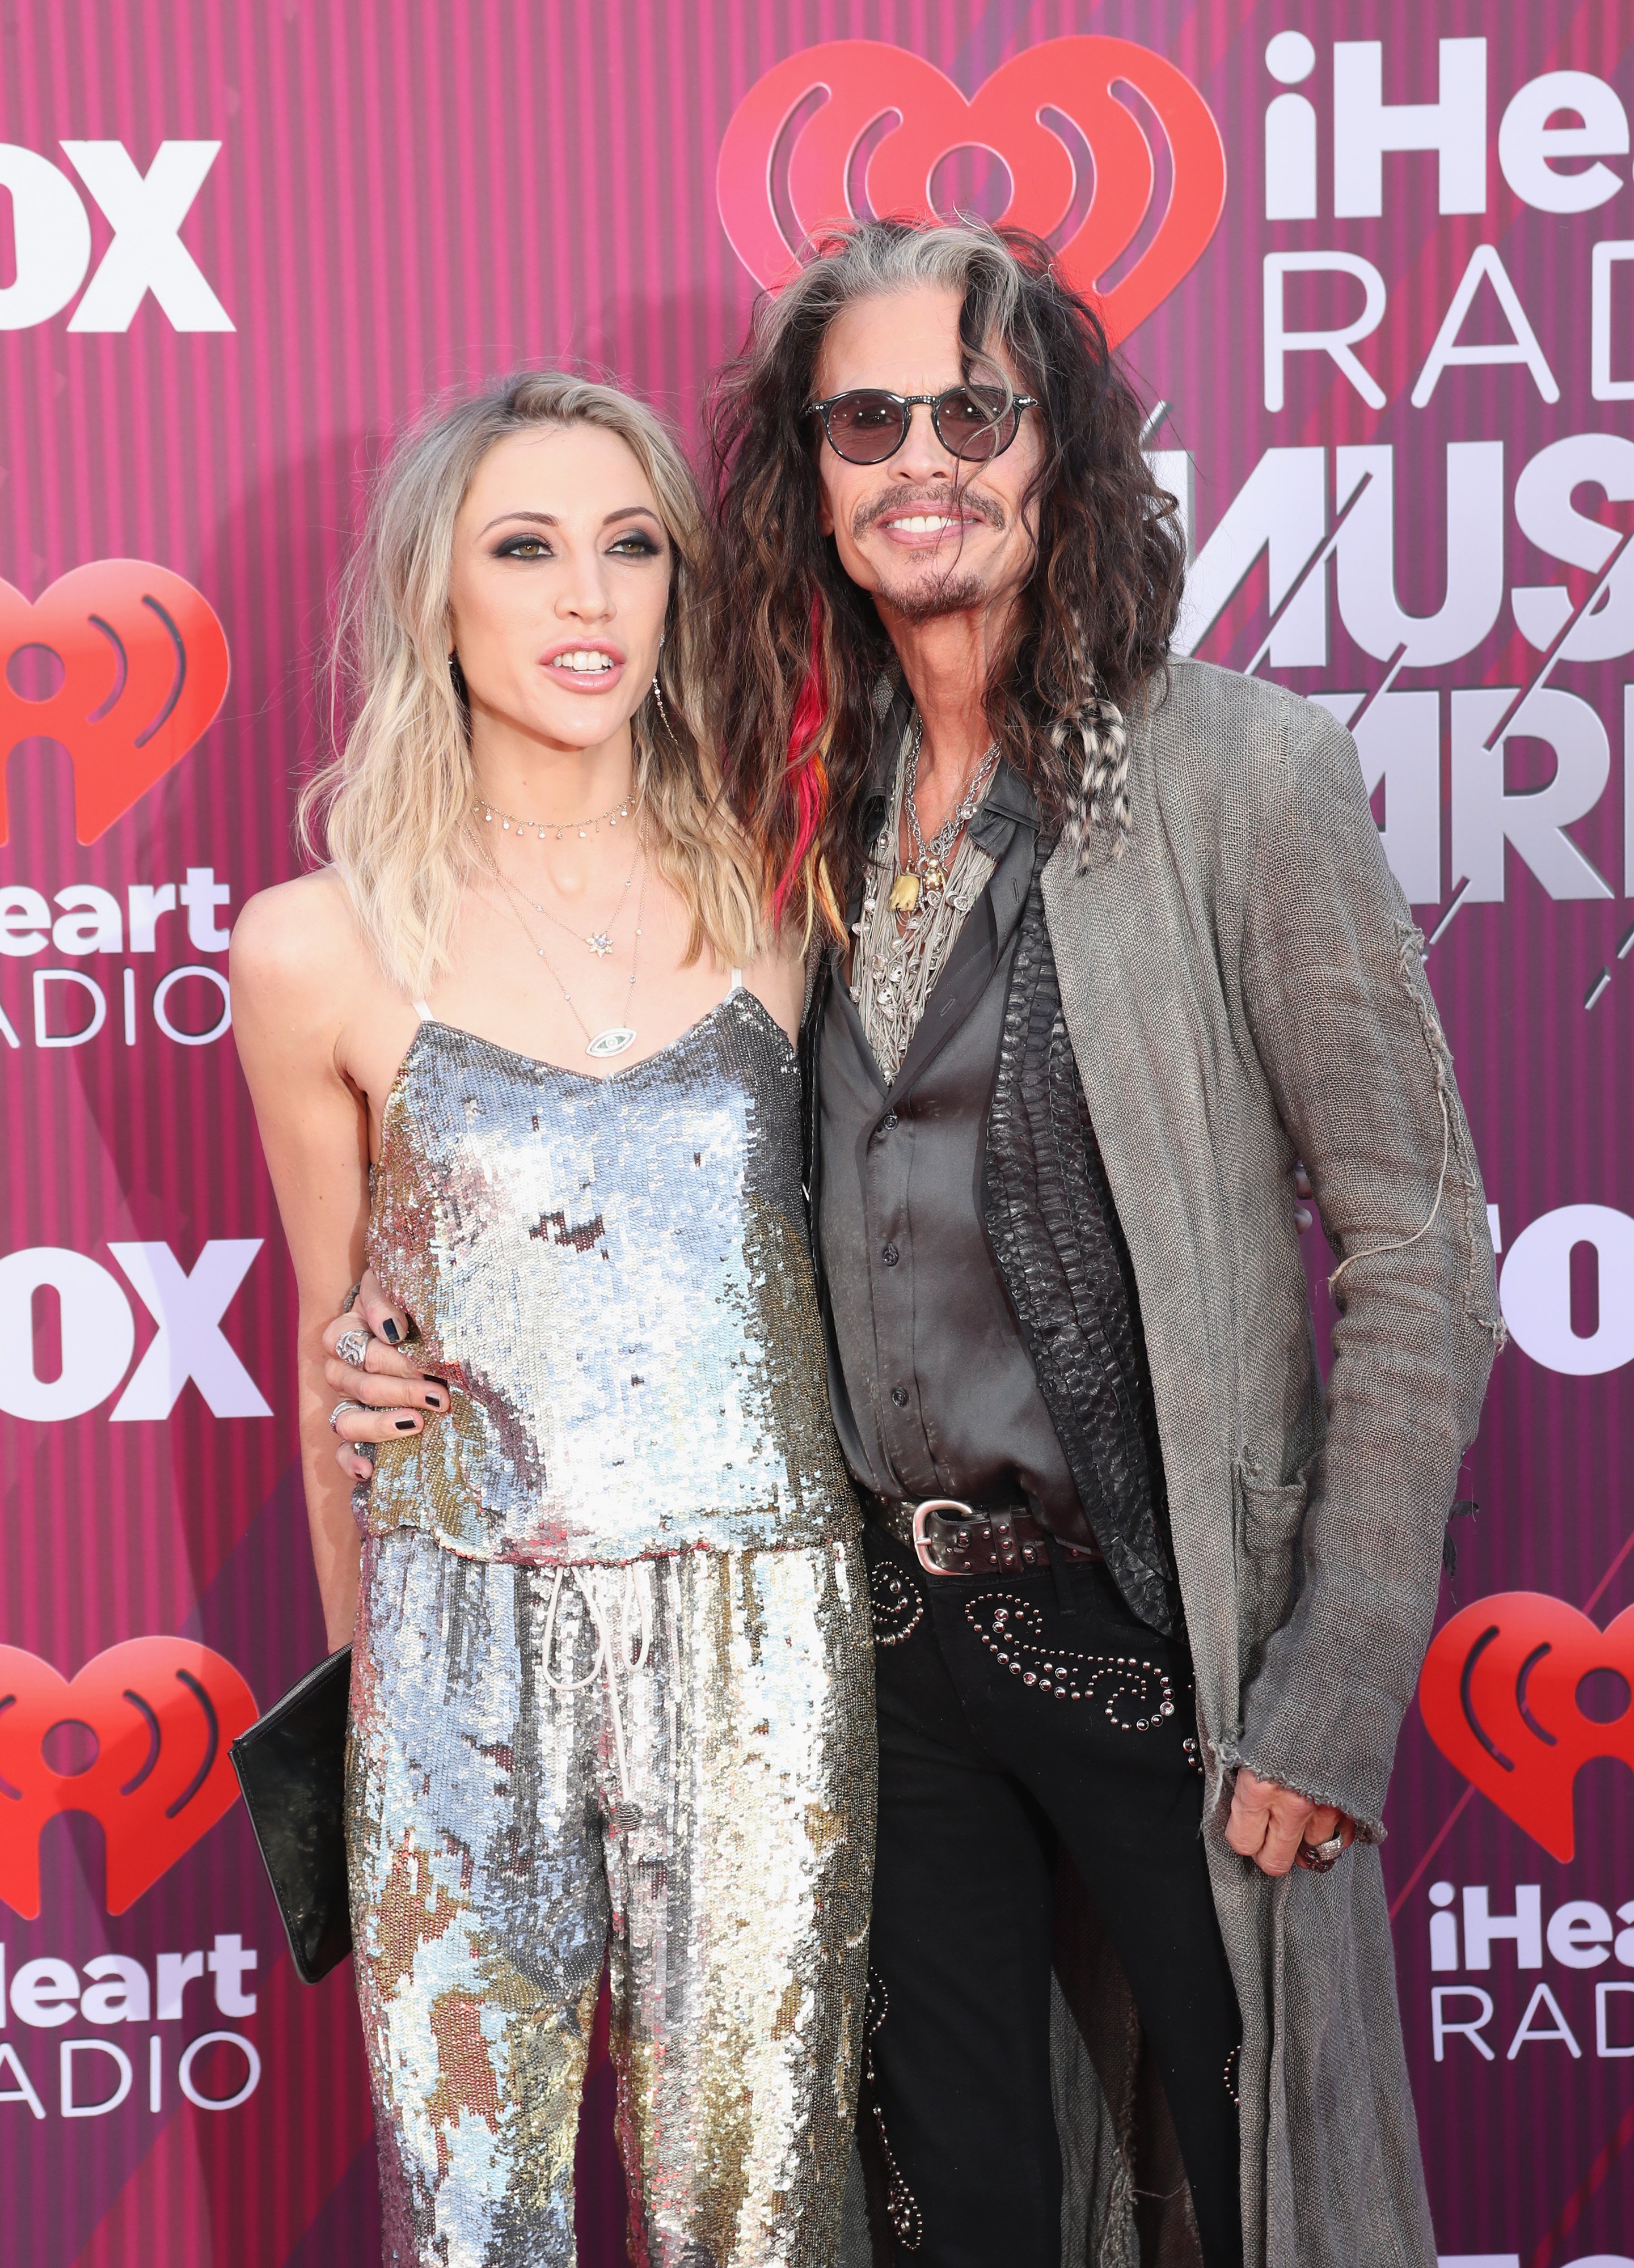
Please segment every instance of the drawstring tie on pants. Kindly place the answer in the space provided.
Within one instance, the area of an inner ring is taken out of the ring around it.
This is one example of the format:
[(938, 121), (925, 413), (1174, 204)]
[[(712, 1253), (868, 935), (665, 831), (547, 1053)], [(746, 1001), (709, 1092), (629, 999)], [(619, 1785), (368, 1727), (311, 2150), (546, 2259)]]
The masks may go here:
[[(576, 1564), (570, 1568), (558, 1566), (553, 1572), (543, 1632), (540, 1667), (546, 1684), (553, 1691), (566, 1693), (583, 1690), (601, 1673), (605, 1675), (621, 1796), (628, 1800), (629, 1786), (617, 1671), (640, 1672), (648, 1661), (652, 1637), (651, 1613), (646, 1586), (638, 1580), (634, 1565), (625, 1565), (617, 1607), (617, 1645), (585, 1567)], [(572, 1574), (596, 1636), (596, 1649), (588, 1670), (580, 1677), (558, 1678), (552, 1672), (556, 1622), (564, 1575)], [(638, 1630), (638, 1642), (633, 1656), (629, 1652), (629, 1626), (632, 1604)]]

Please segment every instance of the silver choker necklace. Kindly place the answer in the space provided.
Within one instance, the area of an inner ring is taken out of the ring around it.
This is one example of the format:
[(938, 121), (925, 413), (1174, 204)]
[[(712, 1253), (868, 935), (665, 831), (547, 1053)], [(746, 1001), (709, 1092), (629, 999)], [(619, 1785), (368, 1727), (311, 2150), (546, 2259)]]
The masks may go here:
[(498, 819), (504, 831), (536, 834), (541, 842), (551, 835), (558, 844), (571, 832), (581, 839), (594, 834), (603, 822), (612, 828), (630, 817), (639, 792), (634, 787), (620, 803), (595, 816), (558, 823), (508, 814), (481, 799), (472, 806), (472, 814), (490, 823)]

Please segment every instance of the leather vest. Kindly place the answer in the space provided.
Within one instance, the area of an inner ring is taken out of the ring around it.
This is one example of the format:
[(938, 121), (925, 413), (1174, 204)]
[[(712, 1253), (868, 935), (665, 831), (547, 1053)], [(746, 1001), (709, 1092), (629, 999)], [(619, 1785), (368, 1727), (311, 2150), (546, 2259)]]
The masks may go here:
[(1136, 1285), (1062, 1015), (1059, 983), (1042, 901), (1040, 850), (1018, 933), (987, 1129), (982, 1202), (990, 1243), (1086, 1514), (1122, 1597), (1142, 1621), (1169, 1636), (1179, 1635), (1183, 1621), (1168, 1522), (1160, 1446)]

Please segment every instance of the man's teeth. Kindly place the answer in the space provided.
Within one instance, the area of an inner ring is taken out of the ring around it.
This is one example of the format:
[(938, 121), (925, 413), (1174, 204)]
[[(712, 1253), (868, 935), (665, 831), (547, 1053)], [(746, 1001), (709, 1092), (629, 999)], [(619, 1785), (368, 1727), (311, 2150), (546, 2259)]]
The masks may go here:
[(892, 523), (899, 531), (910, 533), (926, 533), (943, 531), (956, 525), (955, 519), (950, 516), (921, 514), (896, 518)]
[(594, 674), (610, 672), (615, 666), (612, 657), (599, 651), (573, 650), (556, 656), (551, 666), (570, 670), (576, 674)]

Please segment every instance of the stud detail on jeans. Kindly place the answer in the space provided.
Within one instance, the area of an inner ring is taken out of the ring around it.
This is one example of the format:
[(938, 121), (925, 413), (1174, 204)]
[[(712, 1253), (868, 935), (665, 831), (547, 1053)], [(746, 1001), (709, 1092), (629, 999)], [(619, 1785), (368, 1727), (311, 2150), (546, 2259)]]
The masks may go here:
[(992, 1594), (967, 1602), (965, 1614), (972, 1629), (994, 1658), (1027, 1687), (1058, 1701), (1100, 1703), (1113, 1727), (1130, 1733), (1153, 1729), (1175, 1713), (1172, 1680), (1159, 1666), (1135, 1657), (1083, 1653), (1051, 1646), (1046, 1641), (1043, 1613), (1035, 1603), (1014, 1594)]
[(896, 1566), (883, 1561), (871, 1567), (869, 1578), (871, 1618), (876, 1646), (887, 1646), (903, 1643), (919, 1625), (924, 1612), (923, 1598), (917, 1588)]
[(1206, 1778), (1206, 1772), (1201, 1756), (1198, 1742), (1194, 1737), (1187, 1735), (1183, 1739), (1182, 1746), (1187, 1764), (1199, 1778)]
[(864, 2020), (864, 2046), (862, 2090), (870, 2108), (887, 2178), (885, 2213), (898, 2242), (905, 2252), (918, 2251), (923, 2236), (922, 2215), (897, 2164), (888, 2141), (883, 2112), (878, 2099), (876, 2074), (872, 2043), (888, 2015), (889, 1994), (883, 1981), (870, 1965), (868, 1971)]
[(1224, 2079), (1226, 2090), (1235, 2106), (1240, 2109), (1239, 2082), (1240, 2079), (1241, 2046), (1240, 2042), (1229, 2054), (1224, 2069)]

